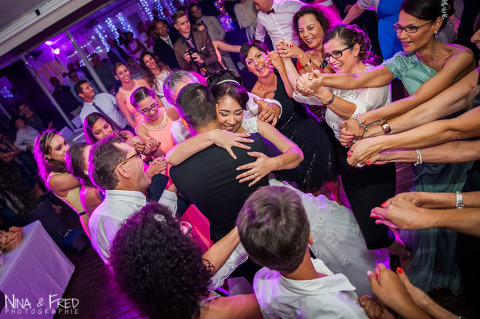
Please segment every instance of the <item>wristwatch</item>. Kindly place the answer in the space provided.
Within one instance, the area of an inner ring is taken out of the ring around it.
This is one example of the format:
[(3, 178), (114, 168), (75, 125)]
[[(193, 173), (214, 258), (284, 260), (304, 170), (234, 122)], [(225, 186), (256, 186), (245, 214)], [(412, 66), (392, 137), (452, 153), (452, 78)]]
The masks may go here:
[(457, 191), (456, 194), (456, 208), (459, 209), (464, 208), (464, 206), (463, 197), (461, 192)]

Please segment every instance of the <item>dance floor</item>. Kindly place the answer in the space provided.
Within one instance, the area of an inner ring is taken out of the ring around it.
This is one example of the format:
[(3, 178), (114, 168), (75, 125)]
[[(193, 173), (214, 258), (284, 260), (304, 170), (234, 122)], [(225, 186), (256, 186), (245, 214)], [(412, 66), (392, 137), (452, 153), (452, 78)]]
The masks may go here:
[[(114, 318), (119, 319), (142, 318), (125, 296), (119, 293), (115, 287), (108, 270), (104, 267), (103, 263), (91, 246), (79, 255), (66, 254), (75, 266), (75, 271), (65, 292), (64, 298), (76, 298), (79, 300), (77, 308), (77, 315), (66, 315), (58, 314), (54, 317), (60, 319), (68, 318), (105, 319)], [(469, 310), (465, 300), (462, 296), (458, 297), (451, 294), (448, 290), (443, 289), (429, 292), (433, 299), (445, 307), (458, 315), (469, 316)], [(409, 191), (411, 183), (411, 166), (402, 164), (397, 166), (397, 192)], [(71, 223), (79, 221), (75, 215), (69, 216), (74, 212), (65, 212), (66, 208), (62, 214)], [(324, 187), (317, 192), (329, 196), (328, 188)], [(342, 198), (346, 203), (346, 199), (342, 191)]]

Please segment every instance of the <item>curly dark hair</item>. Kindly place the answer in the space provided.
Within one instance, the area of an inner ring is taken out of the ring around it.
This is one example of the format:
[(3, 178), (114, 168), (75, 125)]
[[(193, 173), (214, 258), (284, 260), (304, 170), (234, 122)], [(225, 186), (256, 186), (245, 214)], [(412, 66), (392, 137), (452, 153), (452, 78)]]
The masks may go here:
[(144, 71), (146, 78), (147, 81), (152, 88), (157, 89), (156, 77), (155, 76), (152, 72), (146, 65), (144, 61), (144, 57), (148, 55), (149, 55), (155, 60), (157, 65), (161, 72), (165, 71), (169, 71), (170, 73), (171, 69), (168, 66), (163, 63), (158, 56), (151, 52), (145, 51), (140, 56), (140, 65)]
[(255, 262), (270, 269), (287, 273), (291, 273), (299, 267), (305, 255), (309, 239), (310, 229), (308, 218), (299, 195), (287, 187), (269, 186), (258, 189), (248, 198), (238, 215), (236, 223), (241, 241), (250, 258)]
[[(313, 15), (320, 24), (323, 30), (324, 34), (330, 29), (330, 22), (322, 12), (320, 6), (316, 5), (307, 5), (302, 7), (301, 7), (299, 11), (294, 15), (293, 20), (293, 29), (299, 39), (300, 38), (299, 33), (298, 21), (302, 17), (309, 14)], [(308, 49), (308, 47), (302, 40), (302, 49)]]
[(42, 132), (39, 136), (36, 137), (34, 145), (34, 157), (38, 165), (39, 175), (43, 180), (48, 187), (47, 179), (51, 172), (67, 173), (65, 162), (58, 161), (51, 159), (47, 159), (44, 155), (50, 154), (52, 150), (50, 144), (54, 136), (59, 134), (56, 129), (53, 129)]
[(129, 218), (117, 233), (110, 251), (110, 263), (112, 267), (114, 279), (119, 286), (136, 305), (142, 313), (152, 319), (159, 318), (186, 318), (198, 317), (200, 310), (199, 302), (201, 297), (209, 294), (208, 287), (212, 273), (212, 266), (202, 258), (202, 252), (191, 236), (183, 234), (179, 223), (167, 208), (154, 202), (148, 204)]
[(372, 52), (371, 47), (371, 42), (367, 35), (366, 35), (364, 31), (354, 24), (349, 25), (341, 24), (334, 27), (327, 32), (324, 37), (324, 44), (331, 40), (337, 38), (341, 39), (344, 45), (348, 46), (352, 46), (358, 44), (359, 48), (359, 57), (362, 62), (368, 64), (375, 65), (379, 58)]

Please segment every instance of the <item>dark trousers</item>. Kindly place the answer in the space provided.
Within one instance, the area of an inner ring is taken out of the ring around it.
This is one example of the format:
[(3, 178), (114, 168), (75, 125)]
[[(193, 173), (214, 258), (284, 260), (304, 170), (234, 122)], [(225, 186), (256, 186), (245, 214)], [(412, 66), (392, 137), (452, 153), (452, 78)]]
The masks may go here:
[(396, 172), (394, 163), (383, 165), (364, 166), (363, 168), (359, 168), (351, 166), (346, 162), (348, 149), (344, 148), (337, 140), (337, 155), (340, 172), (344, 189), (357, 221), (365, 239), (366, 245), (368, 249), (377, 249), (390, 246), (395, 240), (394, 234), (386, 226), (375, 224), (375, 219), (369, 217), (372, 209), (379, 206), (388, 199), (395, 195), (396, 181)]

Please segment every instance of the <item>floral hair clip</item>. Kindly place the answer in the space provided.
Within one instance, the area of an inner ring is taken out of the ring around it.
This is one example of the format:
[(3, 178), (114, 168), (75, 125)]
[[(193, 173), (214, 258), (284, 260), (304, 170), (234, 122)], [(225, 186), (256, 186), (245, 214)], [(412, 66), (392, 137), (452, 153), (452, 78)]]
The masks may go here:
[(165, 216), (158, 214), (154, 214), (154, 219), (159, 222), (166, 222)]
[(441, 7), (442, 19), (446, 19), (448, 18), (447, 9), (448, 4), (448, 0), (442, 0), (441, 3)]

